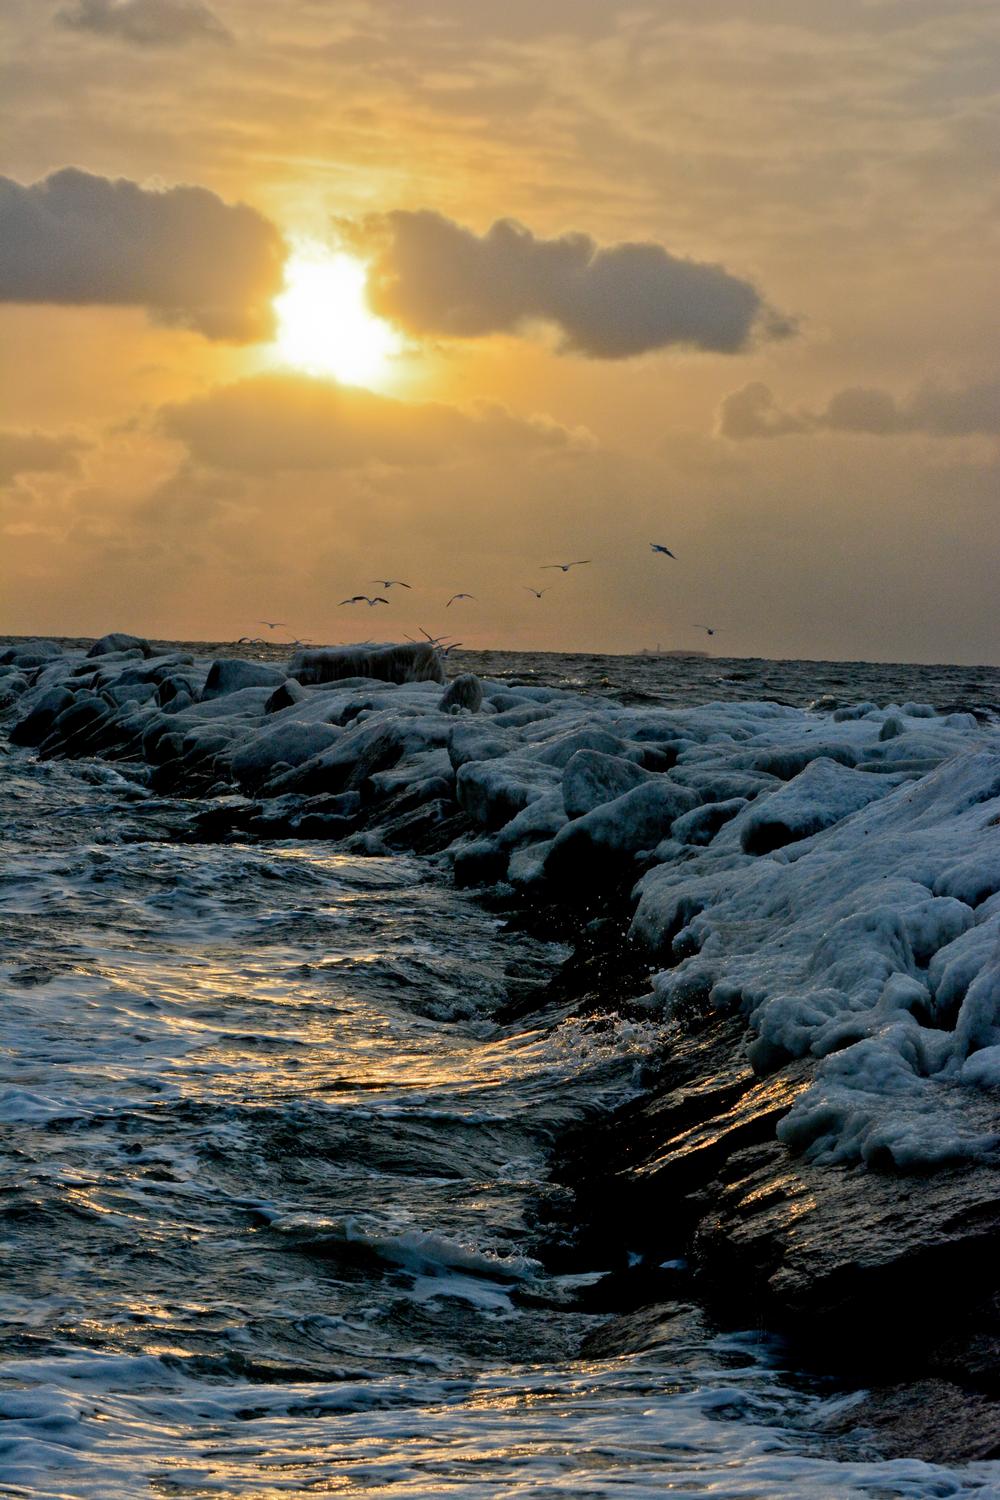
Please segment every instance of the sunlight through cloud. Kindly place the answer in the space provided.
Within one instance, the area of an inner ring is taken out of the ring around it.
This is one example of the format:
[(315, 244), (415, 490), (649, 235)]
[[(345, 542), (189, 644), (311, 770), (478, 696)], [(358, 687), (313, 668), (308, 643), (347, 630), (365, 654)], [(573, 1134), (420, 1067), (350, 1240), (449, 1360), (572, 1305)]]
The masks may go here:
[(369, 386), (385, 385), (391, 369), (391, 360), (403, 350), (403, 339), (388, 323), (371, 313), (366, 300), (366, 267), (352, 256), (316, 244), (298, 248), (287, 262), (284, 289), (273, 302), (278, 321), (276, 351), (283, 362), (312, 375), (331, 375), (344, 383)]

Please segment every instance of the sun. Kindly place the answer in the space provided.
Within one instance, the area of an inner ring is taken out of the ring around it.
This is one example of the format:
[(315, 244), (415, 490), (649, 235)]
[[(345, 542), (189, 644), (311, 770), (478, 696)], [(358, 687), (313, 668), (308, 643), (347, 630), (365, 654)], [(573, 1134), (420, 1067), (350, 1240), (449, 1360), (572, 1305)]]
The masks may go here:
[(390, 325), (371, 312), (366, 299), (366, 268), (350, 255), (315, 245), (297, 249), (285, 265), (285, 288), (273, 301), (278, 323), (276, 350), (282, 360), (311, 375), (331, 375), (344, 383), (370, 386), (384, 383), (391, 370), (391, 359), (403, 349), (403, 339)]

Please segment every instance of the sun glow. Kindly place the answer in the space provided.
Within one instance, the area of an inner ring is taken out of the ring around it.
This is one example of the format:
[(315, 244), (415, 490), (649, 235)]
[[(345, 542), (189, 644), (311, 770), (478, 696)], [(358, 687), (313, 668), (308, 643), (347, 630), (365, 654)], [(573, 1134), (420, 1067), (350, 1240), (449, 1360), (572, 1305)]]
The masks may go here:
[(363, 264), (347, 254), (318, 246), (299, 249), (290, 257), (285, 269), (285, 288), (273, 302), (278, 321), (276, 348), (282, 360), (312, 375), (332, 375), (342, 382), (369, 386), (384, 384), (391, 368), (391, 359), (403, 349), (403, 339), (391, 326), (370, 311), (366, 297), (366, 272)]

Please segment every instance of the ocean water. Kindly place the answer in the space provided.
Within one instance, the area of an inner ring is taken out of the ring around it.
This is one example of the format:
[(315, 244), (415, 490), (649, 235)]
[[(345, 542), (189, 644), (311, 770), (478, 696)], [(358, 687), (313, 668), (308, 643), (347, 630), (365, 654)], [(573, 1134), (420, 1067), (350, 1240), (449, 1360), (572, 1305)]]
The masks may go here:
[[(542, 1260), (540, 1225), (566, 1206), (548, 1168), (553, 1144), (568, 1125), (593, 1120), (636, 1092), (642, 1063), (662, 1041), (657, 1024), (573, 1018), (547, 1007), (539, 1020), (503, 1026), (494, 1018), (505, 999), (543, 986), (566, 954), (560, 947), (510, 932), (470, 894), (452, 890), (430, 861), (356, 857), (328, 843), (195, 844), (181, 837), (189, 806), (150, 794), (141, 767), (38, 760), (5, 744), (0, 755), (0, 975), (4, 1017), (0, 1071), (0, 1494), (39, 1497), (506, 1496), (919, 1497), (1000, 1494), (1000, 1464), (946, 1470), (909, 1459), (880, 1463), (860, 1433), (847, 1460), (823, 1438), (825, 1419), (849, 1410), (857, 1395), (788, 1369), (781, 1344), (760, 1330), (718, 1330), (693, 1305), (666, 1306), (637, 1354), (606, 1356), (585, 1352), (604, 1318), (580, 1309), (579, 1295), (605, 1268), (560, 1272)], [(645, 701), (698, 702), (714, 697), (920, 701), (992, 714), (1000, 698), (998, 670), (490, 654), (460, 667)]]

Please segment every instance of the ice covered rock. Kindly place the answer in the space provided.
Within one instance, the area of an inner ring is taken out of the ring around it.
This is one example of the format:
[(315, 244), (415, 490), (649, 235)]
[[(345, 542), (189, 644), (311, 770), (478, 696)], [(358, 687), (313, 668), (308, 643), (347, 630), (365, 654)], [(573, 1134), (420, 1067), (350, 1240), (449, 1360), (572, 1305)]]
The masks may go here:
[(520, 752), (493, 759), (464, 762), (458, 771), (456, 779), (456, 796), (459, 804), (474, 822), (488, 829), (500, 829), (530, 803), (558, 788), (560, 778), (558, 770), (531, 760)]
[(149, 642), (143, 638), (121, 632), (112, 632), (95, 641), (86, 653), (89, 658), (102, 657), (109, 654), (135, 651), (145, 658), (153, 654)]
[(521, 748), (521, 741), (516, 734), (497, 727), (492, 719), (483, 723), (457, 725), (450, 733), (448, 741), (448, 751), (452, 767), (456, 772), (467, 762), (501, 759)]
[[(581, 749), (576, 751), (566, 763), (562, 778), (562, 792), (566, 816), (572, 819), (582, 817), (601, 805), (615, 800), (634, 788), (655, 780), (655, 774), (644, 770), (640, 766), (617, 755), (604, 753), (593, 749)], [(693, 806), (697, 799), (692, 796), (689, 806)]]
[(655, 979), (655, 999), (667, 1010), (699, 994), (710, 1007), (741, 1010), (751, 1027), (750, 1058), (759, 1070), (770, 1071), (797, 1057), (823, 1058), (813, 1086), (792, 1109), (781, 1138), (816, 1160), (929, 1165), (993, 1150), (989, 1133), (962, 1123), (960, 1108), (940, 1116), (965, 1057), (1000, 1040), (1000, 996), (992, 932), (974, 937), (975, 929), (994, 920), (991, 896), (1000, 889), (1000, 749), (986, 748), (953, 757), (920, 781), (904, 783), (825, 830), (759, 860), (714, 845), (682, 866), (661, 865), (643, 877), (633, 929), (636, 938), (661, 951), (670, 945), (682, 961)]
[[(672, 838), (682, 844), (703, 846), (709, 844), (720, 829), (750, 805), (745, 797), (737, 797), (732, 799), (707, 803), (684, 814), (673, 822), (671, 833)], [(658, 848), (656, 858), (661, 859), (668, 856)]]
[(333, 682), (349, 678), (370, 678), (398, 684), (425, 681), (445, 683), (445, 676), (440, 653), (429, 643), (403, 643), (405, 644), (361, 645), (301, 650), (294, 655), (289, 663), (288, 674), (304, 685)]
[(323, 723), (285, 721), (263, 732), (255, 732), (236, 744), (226, 758), (231, 773), (242, 789), (253, 790), (269, 778), (280, 765), (290, 769), (300, 765), (332, 746), (345, 731)]
[(265, 714), (274, 714), (303, 701), (307, 696), (305, 689), (293, 678), (288, 678), (283, 682), (279, 684), (265, 702), (264, 709)]
[(604, 883), (618, 879), (637, 853), (654, 848), (669, 832), (675, 818), (692, 809), (698, 801), (692, 792), (662, 776), (652, 776), (622, 795), (569, 822), (556, 836), (545, 862), (546, 877), (552, 882), (573, 887), (593, 881)]
[[(629, 748), (623, 740), (599, 726), (587, 725), (549, 735), (529, 753), (541, 763), (564, 769), (580, 752), (596, 752), (606, 757), (625, 758)], [(636, 752), (631, 759), (638, 760), (642, 752)], [(529, 731), (524, 738), (529, 741), (532, 737)]]
[(458, 713), (464, 711), (471, 713), (478, 713), (482, 706), (484, 697), (482, 685), (476, 674), (466, 673), (454, 678), (437, 704), (439, 711), (450, 713)]
[(268, 687), (275, 688), (284, 683), (287, 674), (283, 671), (260, 662), (223, 658), (213, 662), (208, 672), (201, 697), (204, 701), (230, 694), (249, 687)]
[(747, 854), (764, 854), (818, 832), (888, 793), (896, 783), (888, 777), (850, 769), (822, 757), (811, 762), (796, 776), (769, 795), (759, 798), (740, 815), (732, 830)]

